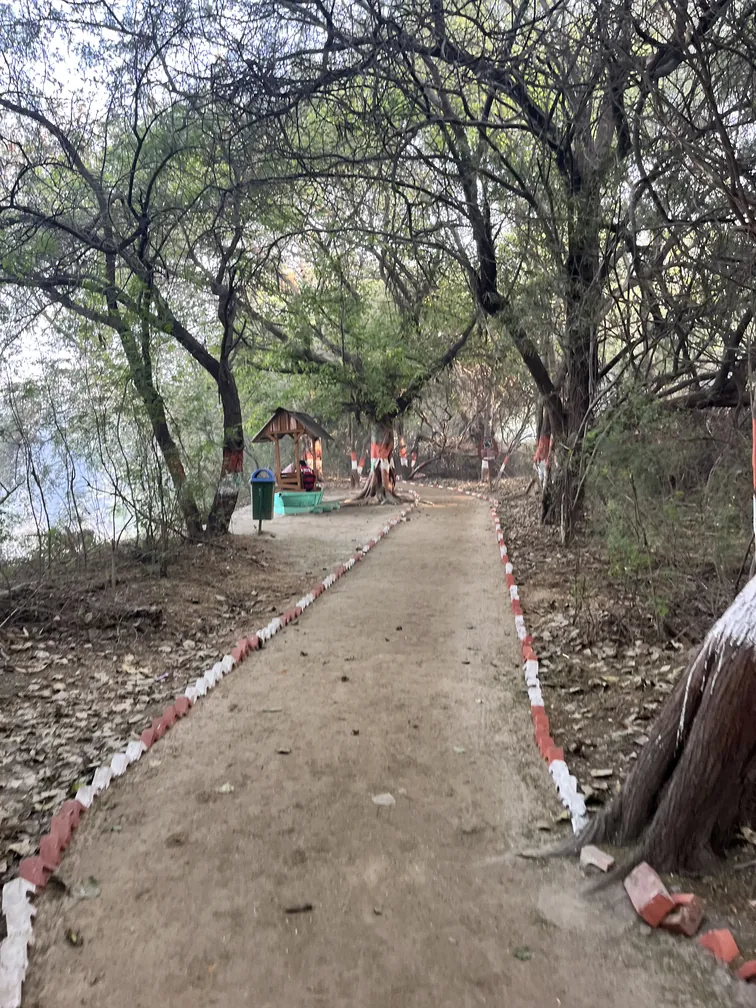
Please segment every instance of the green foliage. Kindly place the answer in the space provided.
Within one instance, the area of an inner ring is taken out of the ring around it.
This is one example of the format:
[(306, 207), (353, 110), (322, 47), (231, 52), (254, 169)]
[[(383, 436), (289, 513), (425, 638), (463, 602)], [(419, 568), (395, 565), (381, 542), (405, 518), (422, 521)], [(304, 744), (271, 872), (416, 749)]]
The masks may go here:
[(736, 427), (724, 416), (679, 414), (637, 395), (599, 424), (586, 442), (592, 454), (587, 482), (591, 524), (605, 540), (610, 574), (622, 582), (629, 596), (648, 609), (659, 626), (673, 616), (676, 598), (700, 584), (699, 608), (712, 618), (732, 596), (739, 576), (742, 584), (744, 559), (751, 531), (749, 455), (749, 429)]
[(470, 323), (469, 295), (451, 275), (438, 270), (429, 277), (430, 265), (420, 256), (405, 254), (402, 259), (382, 248), (378, 258), (402, 275), (400, 296), (384, 268), (378, 269), (374, 257), (357, 248), (332, 243), (327, 249), (316, 243), (309, 248), (309, 268), (285, 285), (261, 298), (261, 312), (277, 337), (267, 340), (261, 349), (244, 355), (238, 370), (246, 387), (251, 386), (253, 374), (265, 371), (306, 379), (297, 386), (300, 394), (319, 403), (318, 415), (336, 421), (348, 412), (369, 422), (390, 423), (405, 412), (432, 376), (441, 356)]

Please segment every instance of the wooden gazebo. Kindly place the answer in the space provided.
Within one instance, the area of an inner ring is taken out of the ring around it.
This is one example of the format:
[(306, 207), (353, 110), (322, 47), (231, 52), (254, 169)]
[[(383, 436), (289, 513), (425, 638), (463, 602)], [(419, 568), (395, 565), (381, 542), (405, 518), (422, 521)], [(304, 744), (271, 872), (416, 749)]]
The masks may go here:
[[(308, 414), (279, 407), (268, 421), (251, 440), (256, 443), (271, 441), (275, 444), (275, 473), (278, 486), (281, 491), (302, 492), (303, 486), (300, 465), (300, 441), (304, 438), (311, 442), (313, 456), (317, 457), (317, 442), (324, 440), (331, 440), (331, 435)], [(281, 468), (280, 440), (290, 435), (294, 443), (294, 471), (283, 475)]]

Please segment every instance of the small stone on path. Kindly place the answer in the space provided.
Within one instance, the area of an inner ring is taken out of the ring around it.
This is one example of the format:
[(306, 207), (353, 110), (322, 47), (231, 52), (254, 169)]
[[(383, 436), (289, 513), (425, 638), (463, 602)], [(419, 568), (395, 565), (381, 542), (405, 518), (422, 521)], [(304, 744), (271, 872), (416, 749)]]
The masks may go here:
[(580, 856), (580, 863), (582, 867), (594, 867), (605, 873), (609, 871), (614, 867), (615, 861), (611, 856), (595, 846), (591, 845), (587, 845), (581, 849)]
[(391, 793), (382, 793), (373, 796), (372, 801), (375, 805), (383, 807), (389, 807), (395, 805), (396, 803), (395, 799)]

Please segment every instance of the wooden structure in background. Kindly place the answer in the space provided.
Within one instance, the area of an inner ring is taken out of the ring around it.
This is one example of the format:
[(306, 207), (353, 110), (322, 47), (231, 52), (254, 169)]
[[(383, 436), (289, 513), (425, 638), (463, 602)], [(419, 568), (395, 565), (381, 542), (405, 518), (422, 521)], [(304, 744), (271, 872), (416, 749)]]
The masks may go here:
[[(331, 440), (329, 433), (312, 418), (308, 414), (279, 407), (268, 421), (252, 439), (254, 443), (273, 441), (275, 448), (275, 468), (276, 480), (280, 491), (302, 492), (303, 488), (300, 467), (300, 459), (304, 453), (301, 448), (300, 443), (304, 438), (310, 442), (314, 458), (318, 457), (318, 443), (325, 439)], [(294, 443), (294, 472), (283, 474), (281, 470), (280, 444), (281, 438), (291, 436)]]

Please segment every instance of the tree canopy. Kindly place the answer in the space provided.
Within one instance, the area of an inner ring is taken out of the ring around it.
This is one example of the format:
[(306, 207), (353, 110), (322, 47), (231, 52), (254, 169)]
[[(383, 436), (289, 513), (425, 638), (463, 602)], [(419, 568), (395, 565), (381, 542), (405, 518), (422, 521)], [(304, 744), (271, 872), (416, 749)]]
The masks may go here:
[[(239, 375), (248, 391), (278, 374), (326, 391), (333, 413), (385, 426), (401, 421), (451, 363), (485, 344), (498, 356), (514, 351), (531, 380), (554, 451), (544, 514), (568, 535), (583, 506), (586, 436), (607, 413), (639, 393), (671, 410), (748, 407), (754, 241), (753, 20), (748, 3), (576, 3), (444, 2), (348, 3), (309, 0), (167, 5), (141, 0), (127, 5), (47, 3), (5, 6), (0, 27), (0, 144), (0, 274), (8, 343), (56, 337), (73, 323), (89, 334), (87, 355), (119, 347), (190, 535), (226, 529), (239, 491), (245, 442)], [(218, 392), (218, 471), (211, 499), (187, 475), (189, 460), (168, 394), (168, 372), (196, 382), (201, 371)]]

